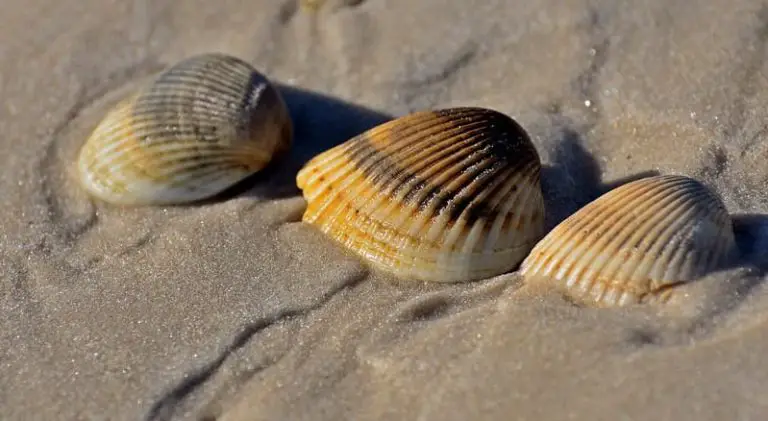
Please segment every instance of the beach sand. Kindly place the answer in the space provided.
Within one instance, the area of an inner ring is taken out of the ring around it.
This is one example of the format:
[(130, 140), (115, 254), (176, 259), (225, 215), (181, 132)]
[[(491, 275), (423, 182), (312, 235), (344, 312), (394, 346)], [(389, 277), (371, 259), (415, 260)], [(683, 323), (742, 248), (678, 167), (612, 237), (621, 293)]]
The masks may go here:
[[(4, 205), (0, 211), (0, 420), (566, 420), (763, 420), (768, 412), (768, 291), (764, 282), (768, 268), (768, 64), (768, 4), (755, 0), (528, 1), (516, 0), (327, 0), (309, 8), (296, 0), (222, 1), (6, 0), (0, 18), (0, 190)], [(307, 159), (379, 123), (415, 110), (475, 104), (511, 114), (529, 131), (542, 158), (548, 229), (611, 187), (654, 173), (694, 176), (719, 193), (732, 214), (743, 257), (737, 264), (683, 287), (685, 293), (666, 305), (611, 309), (580, 308), (553, 291), (523, 289), (516, 273), (474, 283), (445, 285), (400, 281), (372, 269), (300, 220), (305, 204), (295, 184), (295, 173)], [(79, 146), (111, 105), (158, 71), (190, 55), (214, 50), (242, 57), (280, 84), (296, 128), (292, 153), (218, 199), (194, 206), (118, 208), (89, 199), (76, 183), (72, 168)]]

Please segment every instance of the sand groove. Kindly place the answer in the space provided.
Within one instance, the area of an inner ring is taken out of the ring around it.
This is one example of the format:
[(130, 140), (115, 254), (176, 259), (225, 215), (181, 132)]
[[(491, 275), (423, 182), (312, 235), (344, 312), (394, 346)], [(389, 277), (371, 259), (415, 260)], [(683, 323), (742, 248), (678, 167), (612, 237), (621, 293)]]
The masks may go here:
[[(203, 386), (206, 381), (225, 363), (228, 357), (244, 346), (253, 338), (263, 331), (273, 326), (287, 323), (310, 316), (314, 312), (320, 309), (336, 296), (342, 294), (349, 290), (353, 290), (365, 277), (359, 276), (347, 280), (328, 291), (311, 303), (305, 306), (294, 308), (285, 308), (275, 314), (261, 318), (248, 324), (236, 334), (230, 344), (226, 346), (216, 358), (199, 369), (185, 375), (184, 379), (155, 401), (145, 419), (149, 421), (159, 421), (172, 419), (173, 412), (181, 403), (199, 387)], [(268, 365), (261, 367), (256, 371), (264, 370)]]
[(98, 224), (98, 218), (95, 206), (72, 200), (72, 195), (80, 195), (79, 188), (72, 180), (71, 161), (74, 152), (79, 146), (82, 130), (72, 126), (82, 125), (81, 116), (88, 112), (97, 112), (111, 97), (122, 95), (128, 89), (133, 87), (131, 83), (153, 73), (163, 67), (155, 63), (146, 61), (121, 70), (106, 78), (106, 82), (88, 91), (83, 88), (75, 101), (63, 118), (54, 128), (42, 152), (40, 161), (36, 164), (36, 168), (41, 177), (40, 195), (46, 209), (47, 222), (63, 243), (69, 245), (75, 242)]

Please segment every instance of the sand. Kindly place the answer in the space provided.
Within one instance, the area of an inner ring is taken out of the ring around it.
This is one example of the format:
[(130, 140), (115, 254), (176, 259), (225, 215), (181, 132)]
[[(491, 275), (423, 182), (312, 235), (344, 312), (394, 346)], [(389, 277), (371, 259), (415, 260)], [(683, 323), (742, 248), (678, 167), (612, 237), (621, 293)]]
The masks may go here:
[[(312, 10), (294, 0), (222, 1), (6, 0), (0, 18), (0, 190), (3, 206), (0, 210), (0, 419), (5, 420), (529, 420), (763, 420), (768, 412), (768, 293), (765, 282), (768, 265), (768, 144), (765, 140), (768, 117), (768, 4), (755, 0), (530, 1), (516, 0), (326, 0)], [(295, 171), (312, 156), (390, 118), (419, 109), (478, 104), (513, 115), (530, 132), (543, 161), (549, 228), (610, 188), (651, 173), (695, 176), (720, 194), (732, 214), (743, 257), (737, 264), (684, 287), (686, 293), (667, 305), (612, 309), (579, 308), (554, 291), (525, 289), (516, 273), (470, 284), (438, 285), (399, 281), (371, 269), (299, 220), (305, 204), (295, 185)], [(297, 131), (291, 155), (218, 200), (199, 205), (158, 208), (116, 208), (89, 199), (73, 180), (72, 167), (79, 146), (108, 108), (144, 80), (189, 54), (222, 51), (246, 59), (281, 85)]]

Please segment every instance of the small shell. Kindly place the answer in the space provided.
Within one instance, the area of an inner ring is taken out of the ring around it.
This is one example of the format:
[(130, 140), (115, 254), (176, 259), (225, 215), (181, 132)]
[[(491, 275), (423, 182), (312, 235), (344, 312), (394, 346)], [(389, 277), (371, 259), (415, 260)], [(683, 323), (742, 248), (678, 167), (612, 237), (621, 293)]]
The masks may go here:
[(445, 282), (469, 281), (496, 275), (515, 268), (543, 234), (544, 206), (540, 185), (540, 159), (526, 132), (512, 119), (498, 112), (480, 108), (454, 108), (415, 113), (383, 124), (315, 157), (298, 173), (297, 182), (308, 204), (303, 220), (316, 226), (332, 238), (359, 254), (375, 266), (401, 278)]
[(205, 54), (186, 59), (165, 71), (146, 87), (123, 101), (105, 116), (81, 149), (78, 160), (78, 173), (81, 184), (89, 193), (107, 202), (124, 205), (180, 204), (209, 198), (267, 165), (276, 154), (288, 148), (291, 141), (292, 127), (286, 107), (280, 95), (267, 79), (242, 60), (222, 54)]
[(574, 300), (605, 307), (639, 303), (649, 301), (662, 302), (668, 300), (674, 286), (700, 277), (724, 265), (737, 254), (730, 216), (718, 196), (696, 180), (684, 176), (668, 175), (641, 179), (612, 190), (586, 206), (561, 223), (537, 244), (521, 266), (521, 273), (528, 282), (553, 282), (567, 292)]

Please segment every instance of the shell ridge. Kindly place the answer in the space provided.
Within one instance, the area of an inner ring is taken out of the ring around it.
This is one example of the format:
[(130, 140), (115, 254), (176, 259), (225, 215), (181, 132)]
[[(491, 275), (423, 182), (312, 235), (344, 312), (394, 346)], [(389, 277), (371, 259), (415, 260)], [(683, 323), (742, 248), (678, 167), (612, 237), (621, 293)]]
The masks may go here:
[[(181, 126), (171, 126), (153, 123), (144, 125), (139, 122), (132, 122), (133, 127), (132, 132), (134, 139), (138, 146), (144, 149), (151, 148), (163, 148), (170, 144), (181, 142), (185, 142), (199, 144), (227, 143), (231, 142), (231, 136), (223, 135), (219, 130), (210, 130), (210, 126), (195, 126), (194, 128)], [(203, 135), (202, 131), (206, 131), (210, 134)], [(217, 137), (222, 141), (216, 142)]]
[(373, 139), (368, 138), (364, 140), (374, 152), (363, 159), (351, 159), (356, 168), (368, 178), (374, 186), (381, 186), (404, 171), (396, 162), (393, 158), (393, 154), (398, 150), (407, 149), (413, 144), (403, 142), (399, 143), (395, 148), (391, 149), (388, 153), (378, 149), (377, 145)]
[[(507, 232), (514, 227), (514, 232), (519, 233), (522, 226), (521, 221), (522, 216), (536, 212), (537, 209), (541, 209), (542, 216), (541, 220), (542, 224), (538, 225), (535, 230), (530, 232), (530, 237), (523, 237), (520, 241), (535, 243), (539, 238), (543, 229), (543, 221), (544, 205), (542, 195), (537, 182), (532, 189), (533, 183), (521, 182), (518, 184), (526, 188), (519, 188), (515, 191), (515, 195), (508, 200), (515, 204), (504, 212), (504, 220), (501, 225), (503, 231), (506, 222), (508, 226)], [(518, 236), (510, 236), (510, 240), (503, 242), (500, 246), (508, 247), (516, 245), (519, 243), (511, 241)], [(512, 212), (513, 207), (518, 211)]]
[[(176, 163), (176, 167), (157, 174), (157, 178), (153, 181), (180, 180), (190, 181), (194, 180), (199, 176), (204, 175), (206, 171), (220, 171), (227, 168), (237, 168), (240, 163), (236, 158), (230, 155), (222, 155), (202, 161), (197, 161), (193, 159), (179, 159)], [(243, 166), (241, 172), (248, 173), (250, 168)], [(169, 185), (174, 186), (175, 182), (171, 181)]]
[[(721, 254), (725, 247), (731, 248), (734, 244), (723, 237), (723, 231), (726, 226), (717, 222), (716, 218), (709, 219), (704, 217), (713, 215), (710, 207), (698, 209), (696, 217), (692, 217), (687, 226), (680, 229), (696, 230), (698, 224), (714, 225), (715, 231), (712, 236), (705, 239), (705, 246), (701, 252), (696, 247), (696, 241), (702, 240), (689, 237), (678, 241), (681, 245), (672, 256), (669, 256), (669, 266), (662, 275), (663, 279), (670, 279), (683, 276), (682, 280), (701, 276), (720, 266), (722, 258)], [(657, 264), (653, 268), (654, 272), (664, 270)], [(690, 260), (689, 264), (676, 262), (683, 259)], [(705, 191), (701, 195), (707, 199), (711, 199)], [(677, 269), (677, 273), (670, 273), (673, 268)]]
[[(522, 268), (523, 273), (535, 273), (540, 272), (548, 274), (554, 269), (553, 265), (562, 260), (565, 254), (570, 253), (573, 241), (597, 219), (602, 213), (595, 211), (603, 208), (604, 196), (601, 196), (585, 206), (580, 210), (570, 216), (552, 229), (551, 234), (544, 237), (534, 248), (529, 257), (524, 260)], [(625, 197), (638, 189), (640, 185), (628, 186), (627, 190), (619, 191), (617, 199)], [(550, 250), (554, 248), (555, 244), (559, 245), (556, 253), (543, 254), (543, 250)], [(609, 218), (618, 210), (612, 209), (608, 215), (601, 215), (605, 218)], [(577, 213), (581, 215), (577, 218), (573, 218)]]
[[(409, 177), (414, 177), (410, 179), (413, 183), (414, 184), (418, 185), (420, 181), (425, 182), (423, 181), (417, 179), (412, 175), (414, 171), (410, 172), (406, 169), (398, 168), (399, 173), (404, 175), (401, 177), (397, 177), (401, 180), (409, 180)], [(439, 155), (438, 157), (434, 157), (430, 160), (425, 159), (422, 161), (427, 161), (427, 164), (431, 163), (439, 159)], [(417, 145), (419, 142), (414, 142), (413, 144)], [(412, 144), (411, 147), (405, 149), (412, 149)], [(401, 151), (404, 148), (400, 148)], [(384, 219), (383, 217), (379, 219)], [(390, 181), (392, 180), (387, 180)]]
[[(496, 218), (499, 212), (490, 207), (485, 201), (487, 195), (492, 183), (500, 181), (498, 177), (493, 177), (498, 171), (498, 165), (496, 169), (486, 172), (481, 169), (473, 179), (458, 191), (455, 197), (461, 198), (462, 203), (455, 206), (460, 209), (463, 205), (464, 207), (456, 217), (450, 219), (461, 219), (465, 220), (466, 229), (470, 234), (463, 236), (463, 241), (457, 242), (454, 247), (465, 250), (469, 247), (474, 248), (484, 235), (482, 232), (475, 235), (469, 235), (475, 230), (476, 225), (485, 226), (487, 218)], [(455, 208), (453, 212), (458, 211)]]
[(519, 194), (520, 187), (516, 186), (521, 183), (528, 183), (525, 185), (534, 186), (538, 185), (538, 181), (534, 175), (535, 172), (534, 165), (529, 165), (523, 168), (519, 168), (506, 167), (501, 170), (498, 175), (501, 181), (487, 190), (488, 204), (492, 207), (498, 209), (500, 214), (509, 212), (512, 206), (507, 203)]
[[(340, 178), (346, 176), (354, 171), (354, 167), (350, 161), (344, 155), (344, 149), (334, 148), (311, 160), (301, 169), (297, 175), (297, 184), (300, 189), (305, 190), (309, 200), (313, 199), (318, 195), (327, 190), (329, 186)], [(352, 144), (353, 147), (357, 144)]]
[[(338, 207), (330, 208), (328, 203), (317, 209), (316, 213), (327, 213), (328, 220), (335, 220), (337, 211), (342, 209), (347, 204), (351, 204), (358, 212), (362, 210), (360, 203), (368, 200), (366, 199), (379, 195), (373, 194), (376, 190), (369, 177), (366, 176), (364, 172), (359, 170), (355, 165), (354, 161), (349, 160), (350, 166), (350, 173), (336, 186), (334, 195), (340, 195)], [(350, 190), (352, 185), (365, 186), (361, 195), (358, 187), (358, 194), (354, 197), (350, 197), (344, 193)], [(369, 144), (362, 149), (368, 148), (372, 150), (372, 154), (375, 154), (375, 149)], [(359, 138), (360, 143), (365, 143), (365, 139)]]
[(216, 161), (223, 157), (227, 158), (231, 163), (239, 163), (235, 158), (237, 155), (231, 151), (227, 152), (208, 144), (199, 145), (191, 144), (183, 147), (169, 148), (161, 153), (158, 149), (155, 154), (148, 156), (144, 152), (142, 146), (133, 144), (110, 160), (106, 159), (103, 160), (104, 165), (111, 164), (107, 167), (110, 172), (116, 173), (127, 171), (126, 168), (153, 166), (166, 169), (162, 171), (156, 171), (146, 174), (151, 174), (148, 178), (157, 181), (167, 179), (166, 174), (176, 171), (188, 169), (182, 165), (174, 168), (167, 163), (181, 164), (191, 159), (201, 163), (209, 160)]
[(110, 151), (119, 146), (114, 144), (105, 146), (102, 139), (106, 137), (112, 139), (114, 131), (119, 129), (121, 133), (130, 132), (130, 126), (125, 124), (120, 124), (124, 119), (129, 118), (129, 112), (132, 101), (125, 101), (118, 104), (115, 109), (110, 112), (100, 124), (96, 127), (86, 143), (83, 147), (79, 158), (80, 162), (87, 162), (87, 168), (95, 168), (99, 163), (98, 158), (102, 155), (104, 150)]
[[(599, 237), (591, 237), (595, 241), (585, 240), (586, 245), (579, 247), (579, 252), (572, 258), (568, 267), (569, 276), (574, 278), (585, 277), (589, 274), (603, 272), (608, 264), (614, 263), (607, 273), (602, 273), (603, 277), (613, 278), (617, 272), (626, 272), (631, 265), (636, 268), (642, 264), (642, 257), (645, 250), (636, 250), (642, 245), (637, 243), (647, 237), (647, 227), (653, 227), (658, 225), (657, 217), (669, 209), (674, 209), (678, 198), (683, 193), (675, 191), (670, 195), (668, 190), (662, 189), (652, 189), (650, 190), (641, 190), (640, 194), (635, 195), (634, 200), (625, 204), (617, 209), (620, 215), (617, 219), (604, 218), (592, 227), (592, 232), (603, 232)], [(626, 244), (636, 244), (632, 248), (635, 252), (625, 259), (607, 259), (601, 256), (612, 255), (618, 253), (626, 253)], [(588, 254), (592, 254), (594, 259), (584, 258)], [(640, 219), (644, 216), (651, 216), (646, 221)], [(627, 209), (634, 209), (630, 212), (622, 212)]]
[[(182, 98), (201, 100), (206, 100), (213, 103), (220, 103), (224, 101), (240, 100), (244, 95), (242, 91), (248, 78), (242, 76), (240, 81), (229, 79), (223, 76), (213, 79), (206, 73), (186, 71), (178, 71), (171, 74), (167, 74), (156, 80), (149, 88), (145, 89), (142, 96), (148, 100), (157, 101), (173, 100), (173, 97), (168, 97), (169, 92)], [(221, 99), (215, 99), (212, 95), (221, 95)]]
[(167, 73), (162, 77), (157, 80), (160, 81), (172, 80), (177, 77), (180, 78), (189, 78), (192, 82), (196, 82), (200, 81), (217, 83), (223, 87), (232, 88), (235, 93), (240, 92), (238, 83), (246, 80), (254, 74), (258, 74), (250, 64), (243, 63), (240, 65), (235, 66), (225, 63), (220, 63), (216, 66), (209, 66), (202, 68), (198, 65), (194, 65), (180, 66)]
[[(444, 186), (440, 181), (426, 179), (423, 184), (430, 187), (425, 196), (431, 195), (432, 191), (438, 190), (435, 197), (436, 203), (444, 203), (448, 209), (455, 201), (461, 193), (456, 187), (462, 184), (466, 184), (466, 180), (472, 178), (473, 173), (454, 174), (461, 169), (454, 170), (455, 166), (449, 170), (446, 169), (442, 172), (448, 180), (449, 184)], [(428, 209), (420, 205), (421, 201), (410, 205), (423, 212)], [(436, 206), (432, 213), (438, 214), (442, 211), (441, 206)], [(449, 192), (454, 194), (453, 198), (446, 196)], [(467, 199), (461, 198), (462, 202)], [(449, 216), (449, 219), (455, 219)], [(447, 198), (446, 201), (441, 199)]]
[(350, 154), (347, 158), (362, 176), (372, 181), (372, 184), (376, 184), (371, 175), (376, 171), (383, 171), (394, 166), (394, 163), (383, 153), (377, 149), (376, 144), (372, 141), (370, 137), (364, 136), (356, 140), (360, 146), (356, 154)]
[[(225, 181), (227, 186), (234, 177), (233, 173), (228, 174), (222, 171), (220, 166), (214, 166), (199, 171), (184, 178), (180, 177), (171, 179), (167, 184), (171, 191), (198, 192), (203, 192), (208, 193), (219, 189), (219, 183)], [(196, 181), (206, 181), (197, 185), (192, 185), (188, 182), (193, 180)], [(242, 174), (249, 174), (243, 171)]]
[[(435, 207), (437, 213), (440, 214), (440, 218), (445, 218), (449, 221), (453, 221), (451, 214), (444, 210), (453, 205), (449, 201), (445, 201), (442, 206)], [(521, 182), (526, 179), (521, 174), (516, 177), (515, 182)], [(431, 234), (432, 235), (439, 235), (438, 231)], [(525, 200), (525, 196), (521, 199), (515, 199), (518, 200)], [(505, 217), (509, 217), (508, 213)], [(448, 235), (444, 234), (444, 238)], [(515, 202), (516, 206), (518, 202)], [(502, 223), (502, 229), (504, 226)], [(449, 186), (447, 189), (451, 188)]]
[[(405, 230), (414, 235), (425, 226), (423, 225), (430, 220), (434, 223), (437, 215), (436, 208), (436, 204), (438, 200), (443, 200), (441, 197), (434, 196), (432, 200), (424, 200), (436, 189), (433, 187), (428, 190), (422, 192), (413, 198), (413, 201), (418, 203), (421, 210), (419, 213), (423, 216), (412, 222), (412, 224)], [(502, 185), (504, 181), (509, 179), (513, 172), (513, 169), (506, 168), (497, 173), (497, 179), (500, 180)]]
[[(319, 177), (327, 173), (331, 173), (340, 167), (349, 166), (349, 162), (338, 159), (339, 152), (334, 151), (334, 155), (324, 156), (317, 156), (306, 163), (297, 173), (296, 179), (297, 187), (303, 190), (310, 185), (316, 184)], [(325, 169), (327, 165), (329, 168)], [(322, 160), (316, 158), (322, 158)]]
[[(680, 209), (685, 205), (685, 212), (677, 216), (677, 223), (670, 223), (666, 230), (658, 233), (654, 242), (648, 249), (649, 253), (657, 254), (661, 256), (652, 263), (651, 272), (655, 273), (664, 270), (661, 266), (665, 265), (669, 268), (678, 268), (678, 273), (668, 275), (673, 277), (680, 276), (689, 276), (680, 271), (681, 267), (678, 261), (686, 255), (699, 255), (695, 247), (691, 249), (695, 240), (683, 234), (694, 229), (710, 215), (709, 207), (697, 206), (697, 201), (707, 199), (706, 192), (692, 192), (686, 197), (680, 199), (686, 203), (681, 204)], [(662, 274), (662, 279), (667, 279), (666, 275)], [(708, 250), (704, 250), (706, 255)]]
[[(451, 180), (461, 169), (457, 167), (457, 163), (466, 157), (466, 150), (461, 149), (470, 149), (474, 150), (477, 146), (469, 144), (469, 142), (462, 142), (443, 149), (440, 154), (430, 159), (426, 159), (422, 160), (422, 164), (413, 169), (413, 172), (419, 171), (422, 175), (422, 180), (423, 188), (419, 189), (411, 188), (403, 197), (405, 202), (411, 204), (416, 208), (423, 210), (428, 209), (433, 200), (442, 200), (441, 192), (444, 193), (446, 188), (445, 183)], [(427, 164), (431, 167), (426, 168)]]
[(456, 221), (469, 204), (466, 195), (465, 188), (469, 186), (475, 177), (480, 171), (477, 167), (482, 164), (485, 158), (481, 153), (467, 155), (463, 160), (461, 169), (457, 165), (443, 171), (442, 182), (433, 184), (438, 190), (438, 194), (434, 199), (436, 203), (434, 212), (441, 215), (444, 211), (449, 220)]
[[(339, 190), (345, 192), (338, 195), (340, 198), (338, 206), (334, 208), (329, 207), (323, 210), (323, 214), (324, 212), (330, 220), (344, 221), (338, 217), (339, 212), (344, 210), (344, 207), (349, 206), (361, 213), (359, 208), (356, 203), (361, 197), (376, 196), (376, 190), (370, 187), (361, 189), (363, 193), (358, 195), (352, 196), (345, 193), (351, 191), (353, 184), (349, 184), (341, 187)], [(360, 181), (356, 185), (364, 186), (371, 182), (364, 178), (355, 178)]]
[(195, 100), (193, 102), (201, 102), (206, 101), (210, 103), (217, 104), (221, 107), (221, 99), (217, 100), (213, 100), (213, 95), (219, 95), (223, 97), (225, 101), (240, 101), (243, 95), (237, 91), (237, 85), (228, 86), (222, 82), (201, 79), (194, 74), (176, 74), (167, 76), (163, 79), (156, 81), (152, 87), (146, 91), (142, 97), (146, 98), (146, 102), (163, 104), (163, 102), (171, 100), (167, 95), (171, 94), (179, 98)]
[[(361, 186), (370, 181), (359, 171), (355, 171), (354, 164), (350, 162), (349, 176), (344, 177), (341, 175), (335, 176), (332, 181), (327, 179), (327, 189), (329, 189), (328, 198), (324, 203), (316, 208), (314, 212), (318, 214), (326, 214), (326, 218), (330, 220), (335, 219), (335, 212), (341, 209), (354, 199), (347, 194), (351, 186), (356, 185)], [(372, 189), (365, 189), (366, 192), (374, 190)]]
[[(389, 149), (383, 149), (386, 154), (404, 163), (420, 162), (420, 159), (415, 157), (414, 153), (422, 157), (427, 156), (435, 151), (440, 151), (446, 145), (468, 141), (483, 130), (484, 126), (479, 122), (463, 127), (457, 127), (448, 123), (436, 124), (430, 124), (423, 128), (417, 126), (409, 129), (410, 133), (394, 142)], [(394, 135), (405, 130), (403, 128), (397, 132), (389, 133), (389, 137), (397, 137)], [(394, 145), (403, 145), (395, 149)], [(422, 144), (428, 142), (427, 146)], [(408, 167), (411, 165), (403, 165)]]
[[(312, 199), (330, 189), (333, 189), (332, 195), (338, 194), (349, 185), (357, 181), (363, 175), (355, 171), (355, 166), (353, 161), (347, 157), (343, 151), (338, 158), (332, 161), (326, 162), (324, 166), (319, 163), (310, 162), (303, 171), (304, 175), (310, 172), (317, 172), (311, 178), (308, 174), (303, 189), (307, 190), (308, 199)], [(350, 149), (357, 149), (366, 146), (361, 142), (357, 141), (351, 144)], [(325, 180), (314, 187), (312, 182), (321, 178)], [(335, 184), (344, 177), (347, 181), (338, 186)], [(318, 208), (317, 211), (322, 212), (324, 208)], [(373, 149), (368, 152), (374, 154)], [(358, 138), (352, 139), (357, 140)]]
[[(517, 186), (525, 182), (526, 178), (521, 175), (516, 177), (511, 169), (507, 168), (506, 174), (499, 176), (505, 180), (494, 196), (495, 203), (492, 203), (494, 207), (501, 207), (496, 217), (490, 227), (482, 249), (492, 249), (499, 241), (505, 220), (510, 212), (512, 207), (516, 206), (517, 201), (520, 196)], [(507, 246), (507, 243), (502, 243), (501, 246)]]
[[(145, 97), (141, 101), (136, 103), (133, 108), (133, 116), (137, 122), (148, 123), (153, 123), (159, 125), (165, 125), (157, 121), (171, 120), (178, 116), (180, 107), (190, 105), (185, 100), (195, 99), (195, 121), (211, 122), (220, 124), (230, 122), (239, 116), (237, 112), (228, 108), (217, 102), (212, 101), (203, 97), (179, 97), (181, 96), (170, 99), (164, 98)], [(217, 113), (212, 115), (203, 112)]]
[[(406, 171), (400, 170), (401, 177), (400, 178), (404, 179), (408, 179), (410, 176), (410, 182), (414, 185), (418, 186), (419, 182), (426, 184), (427, 181), (418, 179), (413, 172), (408, 172), (406, 175)], [(381, 220), (386, 218), (386, 215), (392, 211), (392, 206), (394, 206), (394, 201), (389, 208), (381, 209), (373, 213), (373, 217)], [(364, 204), (360, 206), (364, 206), (371, 210), (370, 204)], [(362, 170), (362, 172), (368, 172), (372, 170)], [(375, 182), (372, 181), (375, 187)], [(387, 157), (383, 158), (387, 160)], [(389, 192), (383, 192), (386, 193), (391, 193)]]
[[(426, 261), (417, 254), (409, 253), (403, 255), (414, 261)], [(374, 236), (373, 240), (378, 244), (385, 244), (388, 242), (386, 240), (382, 240), (375, 238), (378, 236)], [(511, 251), (508, 249), (497, 253), (500, 255), (507, 254)], [(481, 256), (485, 253), (472, 253), (472, 257)], [(399, 233), (395, 231), (393, 236), (400, 237), (404, 237)], [(409, 252), (414, 248), (408, 247), (404, 247), (405, 251)], [(527, 246), (524, 244), (517, 247), (521, 248), (525, 248)], [(453, 254), (459, 255), (461, 252), (453, 252)], [(406, 239), (412, 241), (416, 241), (416, 239)], [(437, 262), (430, 262), (433, 264), (437, 264)], [(385, 230), (388, 229), (385, 227), (381, 227)], [(381, 224), (380, 223), (373, 221), (377, 224)], [(394, 243), (398, 241), (390, 241)], [(453, 260), (449, 258), (448, 261)]]
[(216, 62), (213, 66), (209, 66), (205, 73), (212, 79), (220, 78), (226, 80), (234, 80), (245, 79), (254, 74), (258, 74), (251, 65), (241, 60), (226, 60)]
[[(591, 226), (597, 223), (603, 209), (604, 197), (600, 197), (582, 208), (584, 212), (578, 211), (552, 229), (551, 234), (547, 236), (536, 245), (529, 258), (524, 261), (522, 267), (524, 273), (532, 273), (541, 272), (547, 275), (555, 269), (553, 265), (560, 263), (564, 258), (566, 254), (570, 254), (577, 237), (584, 231), (591, 232)], [(626, 190), (619, 192), (622, 199), (641, 187), (639, 185), (628, 186)], [(610, 218), (618, 210), (609, 208), (612, 212), (608, 215), (601, 215), (605, 219)], [(546, 250), (550, 250), (555, 248), (558, 250), (554, 253), (542, 254)], [(574, 216), (580, 214), (578, 218)]]
[[(436, 179), (435, 174), (445, 175), (440, 171), (453, 162), (458, 161), (467, 153), (462, 148), (469, 148), (470, 138), (466, 138), (442, 139), (435, 143), (412, 154), (404, 160), (402, 167), (408, 173), (400, 179), (405, 180), (409, 176), (418, 173), (422, 175), (422, 179), (426, 182)], [(392, 189), (394, 191), (398, 190), (399, 185), (395, 184)]]
[[(608, 249), (619, 249), (624, 247), (628, 244), (635, 244), (633, 248), (641, 247), (648, 231), (657, 228), (659, 222), (664, 220), (666, 212), (670, 209), (675, 209), (679, 207), (679, 200), (682, 192), (676, 191), (670, 192), (660, 189), (645, 191), (635, 196), (635, 200), (617, 208), (619, 217), (605, 218), (601, 225), (612, 225), (615, 229), (605, 232), (602, 237), (606, 240), (598, 239), (597, 243)], [(627, 209), (631, 209), (631, 212), (622, 212)]]
[[(494, 173), (498, 172), (498, 167), (497, 163), (490, 160), (485, 160), (486, 157), (479, 154), (478, 159), (471, 161), (467, 166), (472, 166), (472, 171), (463, 173), (461, 177), (457, 177), (447, 186), (447, 190), (455, 191), (454, 197), (450, 200), (445, 212), (448, 214), (448, 219), (454, 222), (444, 246), (461, 249), (465, 245), (454, 241), (458, 241), (458, 235), (462, 230), (467, 230), (471, 231), (471, 226), (476, 221), (469, 217), (473, 207), (486, 207), (485, 203), (478, 199), (482, 192), (489, 182), (494, 179), (491, 177), (480, 177), (484, 169), (480, 167), (483, 164), (489, 165)], [(479, 194), (471, 199), (467, 197), (470, 191), (476, 191), (480, 190)], [(464, 236), (462, 240), (466, 241), (470, 239), (470, 236)], [(464, 179), (469, 179), (469, 182), (465, 182)]]
[[(308, 207), (305, 216), (312, 216), (313, 220), (322, 216), (325, 219), (330, 218), (326, 211), (338, 208), (340, 204), (349, 202), (349, 198), (346, 194), (345, 186), (340, 187), (332, 184), (332, 182), (326, 181), (322, 189), (317, 194), (307, 195)], [(361, 184), (356, 177), (354, 180), (348, 180), (344, 182), (348, 185)], [(318, 201), (315, 196), (323, 197), (321, 201)]]
[[(707, 210), (698, 205), (698, 201), (706, 197), (706, 193), (698, 192), (685, 189), (670, 190), (674, 185), (667, 188), (658, 190), (667, 192), (669, 204), (660, 210), (650, 214), (648, 222), (639, 228), (631, 240), (641, 246), (642, 246), (634, 263), (636, 267), (629, 275), (628, 279), (634, 279), (636, 271), (646, 268), (647, 273), (654, 273), (659, 263), (669, 266), (668, 256), (663, 252), (673, 244), (679, 252), (683, 243), (680, 238), (675, 238), (682, 231), (690, 229), (692, 219), (705, 214)], [(654, 259), (649, 261), (649, 256), (658, 256)]]
[(393, 151), (407, 147), (421, 140), (429, 138), (432, 134), (440, 132), (445, 126), (446, 122), (436, 119), (429, 119), (431, 113), (427, 112), (422, 112), (398, 119), (393, 120), (373, 130), (362, 134), (360, 138), (365, 138), (369, 140), (374, 148), (384, 155), (391, 155)]
[[(594, 247), (596, 243), (603, 244), (617, 238), (619, 233), (625, 228), (626, 221), (634, 219), (634, 214), (644, 211), (645, 207), (655, 205), (655, 196), (647, 198), (642, 195), (645, 183), (638, 183), (624, 195), (616, 198), (616, 202), (622, 203), (622, 206), (613, 206), (613, 203), (603, 200), (597, 199), (583, 208), (590, 211), (577, 212), (580, 217), (584, 215), (592, 216), (577, 230), (573, 228), (569, 228), (567, 223), (563, 225), (563, 229), (568, 235), (558, 243), (563, 244), (568, 244), (568, 248), (564, 247), (551, 258), (555, 262), (560, 262), (560, 268), (554, 276), (560, 278), (572, 273), (573, 265)], [(589, 232), (583, 238), (579, 238), (584, 231)], [(581, 244), (574, 244), (573, 241), (578, 238)], [(625, 209), (634, 209), (631, 213), (624, 212)], [(610, 222), (606, 229), (606, 220)], [(575, 220), (569, 218), (570, 222)], [(604, 252), (601, 248), (600, 253)]]
[(488, 199), (489, 195), (496, 191), (497, 187), (504, 184), (504, 176), (510, 172), (502, 167), (488, 172), (482, 185), (477, 186), (479, 192), (473, 197), (463, 216), (469, 221), (470, 231), (481, 230), (476, 234), (467, 236), (461, 250), (467, 252), (477, 248), (484, 249), (485, 240), (487, 240), (488, 233), (485, 227), (490, 223), (492, 225), (500, 216), (500, 210), (492, 203)]
[(453, 138), (447, 135), (457, 129), (448, 121), (431, 118), (430, 112), (425, 112), (421, 118), (415, 119), (408, 121), (399, 121), (395, 120), (393, 125), (386, 130), (374, 136), (369, 136), (373, 141), (374, 145), (385, 155), (395, 158), (398, 152), (408, 156), (413, 150), (420, 150), (419, 145), (436, 140), (440, 140), (445, 141)]
[[(669, 232), (674, 232), (684, 228), (675, 222), (664, 224), (665, 221), (680, 221), (680, 218), (689, 218), (698, 214), (695, 207), (685, 206), (685, 196), (679, 191), (677, 196), (668, 197), (663, 207), (653, 208), (643, 215), (651, 215), (644, 224), (636, 227), (634, 234), (629, 242), (635, 244), (636, 251), (631, 258), (624, 260), (621, 264), (614, 267), (612, 272), (607, 272), (605, 276), (615, 277), (619, 273), (623, 273), (622, 277), (633, 283), (640, 283), (645, 286), (639, 290), (650, 288), (652, 275), (654, 271), (654, 262), (666, 260), (660, 253), (661, 249), (668, 240), (664, 235)], [(618, 252), (621, 248), (615, 247)], [(665, 261), (664, 265), (670, 263)]]

